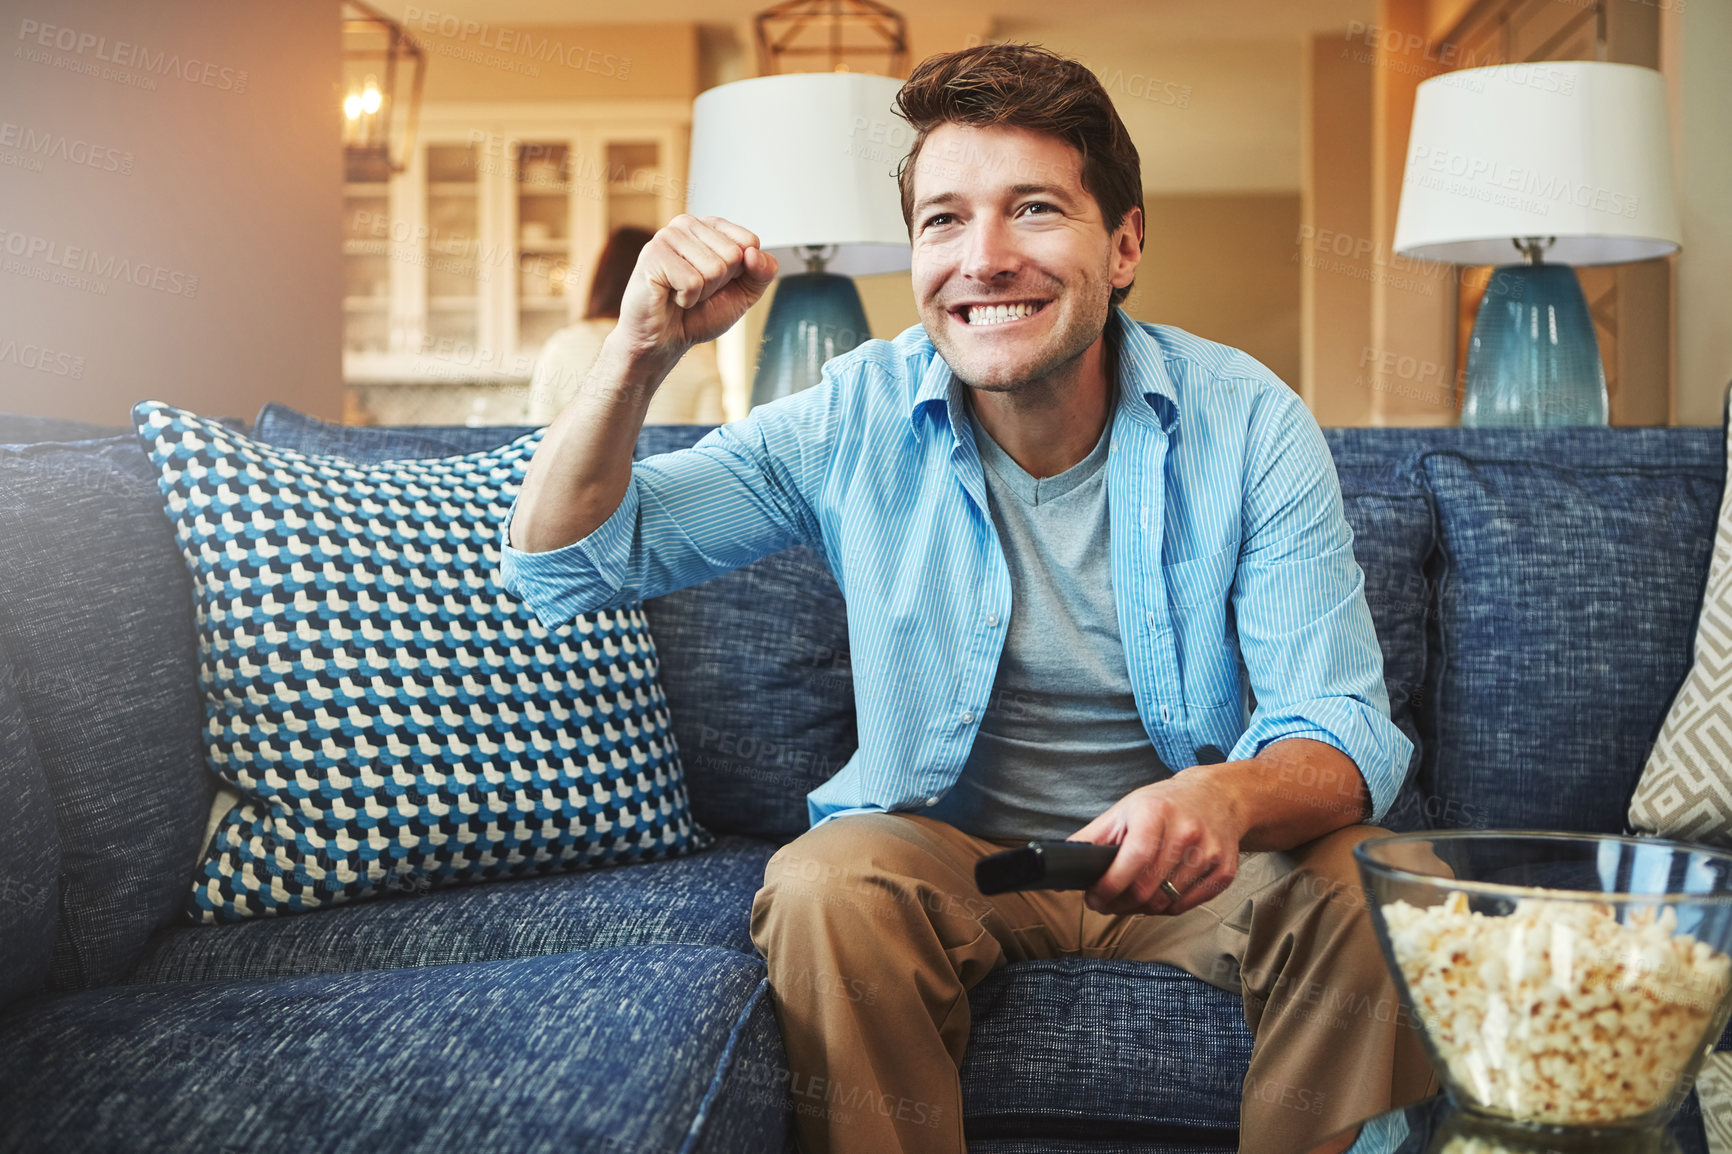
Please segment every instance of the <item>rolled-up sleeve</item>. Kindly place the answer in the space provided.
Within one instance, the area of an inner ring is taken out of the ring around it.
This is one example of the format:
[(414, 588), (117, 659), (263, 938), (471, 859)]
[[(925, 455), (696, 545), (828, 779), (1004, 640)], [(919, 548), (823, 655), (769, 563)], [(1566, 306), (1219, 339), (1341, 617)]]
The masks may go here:
[(1299, 736), (1325, 742), (1343, 751), (1357, 765), (1371, 797), (1373, 822), (1385, 815), (1404, 781), (1414, 747), (1390, 719), (1379, 644), (1363, 590), (1363, 575), (1356, 561), (1332, 459), (1316, 421), (1295, 394), (1272, 389), (1254, 415), (1247, 464), (1243, 520), (1246, 533), (1232, 592), (1241, 649), (1257, 704), (1249, 725), (1230, 755), (1236, 760), (1252, 757), (1273, 742)]
[(635, 474), (619, 507), (591, 534), (569, 545), (549, 551), (527, 552), (510, 545), (510, 527), (518, 505), (515, 497), (501, 527), (499, 575), (500, 585), (530, 608), (544, 627), (551, 629), (568, 622), (579, 613), (608, 606), (624, 599), (618, 596), (632, 548), (640, 499)]
[(700, 582), (797, 543), (817, 545), (820, 535), (815, 505), (835, 431), (832, 379), (827, 375), (819, 385), (756, 410), (744, 420), (710, 431), (695, 446), (635, 461), (625, 495), (616, 510), (588, 536), (555, 550), (528, 553), (510, 545), (510, 525), (518, 507), (515, 496), (500, 528), (498, 580), (503, 588), (528, 606), (549, 629), (581, 613), (656, 596)]

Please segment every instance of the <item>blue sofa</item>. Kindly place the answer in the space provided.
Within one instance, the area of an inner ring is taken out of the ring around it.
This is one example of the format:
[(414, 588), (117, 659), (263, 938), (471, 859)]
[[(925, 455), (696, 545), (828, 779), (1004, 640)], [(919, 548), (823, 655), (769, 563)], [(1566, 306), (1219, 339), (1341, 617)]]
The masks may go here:
[[(747, 914), (767, 857), (806, 826), (804, 794), (845, 761), (855, 741), (845, 614), (832, 577), (817, 556), (797, 548), (646, 605), (696, 817), (718, 836), (712, 848), (681, 860), (408, 893), (312, 913), (205, 928), (180, 920), (210, 806), (191, 592), (147, 461), (131, 434), (0, 415), (0, 918), (0, 1151), (602, 1151), (634, 1154), (789, 1150), (793, 1092)], [(1328, 430), (1385, 655), (1393, 717), (1418, 743), (1408, 782), (1386, 824), (1396, 828), (1523, 827), (1617, 831), (1648, 747), (1687, 667), (1726, 469), (1720, 430)], [(1231, 1149), (1250, 1040), (1236, 999), (1166, 966), (1059, 959), (1004, 968), (973, 991), (975, 1030), (962, 1078), (971, 1151), (1144, 1151)], [(523, 428), (339, 428), (270, 404), (246, 430), (263, 441), (366, 460), (459, 453), (504, 444)], [(692, 444), (702, 428), (649, 427), (640, 456)], [(1703, 1148), (1693, 1103), (1681, 1114), (1686, 1148)]]

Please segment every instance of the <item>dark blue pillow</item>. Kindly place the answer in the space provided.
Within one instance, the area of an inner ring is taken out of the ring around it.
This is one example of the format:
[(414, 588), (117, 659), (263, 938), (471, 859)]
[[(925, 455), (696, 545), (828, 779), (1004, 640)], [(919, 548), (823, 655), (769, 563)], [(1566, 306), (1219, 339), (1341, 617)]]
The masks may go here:
[[(685, 772), (693, 818), (713, 831), (788, 840), (809, 828), (805, 795), (840, 769), (857, 745), (846, 614), (839, 587), (821, 558), (809, 549), (793, 547), (723, 576), (643, 603), (661, 661), (660, 676)], [(505, 444), (529, 429), (510, 427), (357, 427), (330, 425), (273, 402), (262, 409), (255, 426), (257, 438), (305, 452), (329, 453), (360, 461), (477, 451)], [(637, 459), (690, 446), (710, 430), (708, 426), (645, 426), (634, 449)]]
[(18, 692), (54, 802), (63, 855), (60, 924), (50, 985), (60, 989), (112, 984), (128, 975), (153, 930), (176, 921), (201, 845), (213, 788), (203, 759), (203, 721), (190, 580), (161, 507), (155, 471), (133, 436), (93, 441), (0, 448), (0, 642), (18, 674)]
[(1624, 829), (1628, 800), (1669, 703), (1691, 664), (1694, 627), (1709, 564), (1722, 485), (1714, 466), (1562, 466), (1523, 460), (1476, 460), (1454, 453), (1434, 453), (1421, 462), (1436, 501), (1441, 562), (1437, 651), (1433, 657), (1424, 774), (1458, 826), (1616, 832)]
[(358, 463), (378, 463), (386, 460), (460, 455), (502, 447), (535, 427), (470, 426), (352, 426), (324, 422), (276, 402), (268, 402), (258, 411), (251, 438), (311, 455), (341, 456)]
[(0, 796), (5, 799), (0, 808), (0, 1006), (42, 987), (49, 975), (58, 925), (57, 900), (62, 850), (54, 820), (53, 801), (17, 693), (19, 674), (0, 654)]

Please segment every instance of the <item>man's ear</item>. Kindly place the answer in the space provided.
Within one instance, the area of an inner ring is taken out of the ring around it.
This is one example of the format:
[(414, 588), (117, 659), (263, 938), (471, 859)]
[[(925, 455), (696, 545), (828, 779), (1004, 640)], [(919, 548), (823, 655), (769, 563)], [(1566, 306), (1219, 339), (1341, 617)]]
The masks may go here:
[(1116, 288), (1124, 288), (1133, 282), (1142, 257), (1144, 234), (1144, 224), (1142, 208), (1133, 205), (1126, 213), (1117, 230), (1113, 233), (1114, 255), (1111, 283)]

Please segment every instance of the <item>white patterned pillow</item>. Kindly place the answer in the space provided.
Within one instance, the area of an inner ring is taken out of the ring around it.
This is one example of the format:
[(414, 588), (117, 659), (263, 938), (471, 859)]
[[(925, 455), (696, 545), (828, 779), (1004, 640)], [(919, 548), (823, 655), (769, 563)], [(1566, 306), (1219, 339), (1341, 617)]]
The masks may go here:
[[(1732, 489), (1729, 485), (1722, 500), (1706, 589), (1698, 621), (1694, 664), (1672, 704), (1635, 790), (1627, 818), (1638, 831), (1684, 840), (1732, 845)], [(1732, 440), (1727, 442), (1728, 460), (1732, 464)]]
[(703, 847), (711, 836), (692, 820), (649, 633), (637, 605), (588, 614), (550, 631), (496, 582), (498, 530), (541, 435), (539, 430), (492, 452), (364, 465), (277, 448), (161, 402), (141, 402), (132, 411), (193, 581), (209, 767), (242, 798), (217, 824), (187, 908), (204, 923), (299, 911), (405, 889), (666, 857)]

